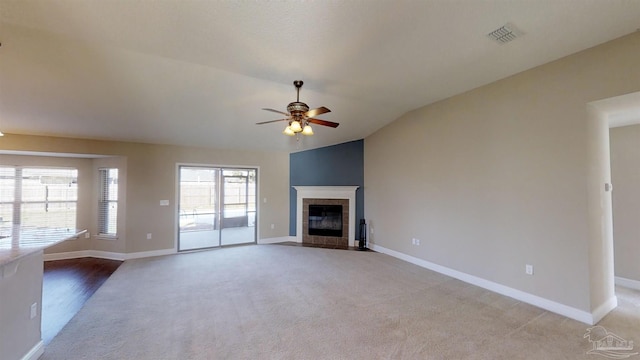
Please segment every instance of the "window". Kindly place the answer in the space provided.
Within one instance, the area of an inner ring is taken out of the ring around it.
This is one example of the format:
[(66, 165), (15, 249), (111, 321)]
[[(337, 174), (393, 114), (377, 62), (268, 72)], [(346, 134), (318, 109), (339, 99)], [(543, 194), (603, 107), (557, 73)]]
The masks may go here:
[(99, 185), (98, 218), (98, 235), (114, 237), (117, 235), (117, 219), (118, 197), (118, 168), (101, 168), (99, 171)]
[(0, 209), (0, 225), (9, 225), (14, 224), (29, 227), (51, 227), (71, 229), (76, 229), (77, 194), (78, 190), (77, 177), (77, 169), (16, 167), (0, 167)]
[(13, 222), (13, 214), (15, 190), (15, 169), (12, 167), (0, 167), (0, 226), (11, 226)]

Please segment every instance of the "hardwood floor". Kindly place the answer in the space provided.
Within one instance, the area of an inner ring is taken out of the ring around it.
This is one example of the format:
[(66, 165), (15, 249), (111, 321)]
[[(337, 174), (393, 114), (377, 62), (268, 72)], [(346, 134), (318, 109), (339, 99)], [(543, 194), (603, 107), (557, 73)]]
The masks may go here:
[(81, 258), (75, 259), (48, 261), (44, 263), (43, 295), (42, 304), (42, 338), (45, 344), (49, 343), (76, 313), (81, 309), (84, 304), (122, 263), (121, 261), (92, 258)]

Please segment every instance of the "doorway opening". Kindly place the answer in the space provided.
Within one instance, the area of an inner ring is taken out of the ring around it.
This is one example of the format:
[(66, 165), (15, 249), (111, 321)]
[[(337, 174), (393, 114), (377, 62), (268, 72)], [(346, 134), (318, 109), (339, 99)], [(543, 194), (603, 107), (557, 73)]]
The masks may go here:
[(256, 243), (257, 195), (257, 169), (251, 168), (216, 167), (202, 166), (185, 166), (178, 167), (179, 188), (178, 221), (178, 251), (187, 251), (233, 245)]
[[(615, 241), (614, 236), (613, 195), (610, 134), (610, 128), (636, 124), (640, 121), (640, 92), (590, 102), (587, 107), (589, 140), (589, 188), (590, 244), (590, 280), (593, 285), (591, 294), (594, 322), (598, 321), (619, 304), (616, 293), (621, 291), (617, 285), (634, 288), (640, 283), (636, 280), (624, 281), (625, 256), (640, 250), (635, 241), (636, 237), (632, 236), (632, 246), (625, 249), (625, 233), (620, 226), (624, 227), (624, 215), (628, 212), (637, 213), (636, 209), (629, 211), (618, 207), (616, 220), (617, 226)], [(615, 194), (619, 197), (632, 198), (634, 193), (625, 191), (622, 185)], [(633, 272), (626, 276), (637, 278), (637, 272)], [(618, 184), (622, 184), (620, 177), (616, 176)], [(624, 248), (624, 256), (619, 252)]]

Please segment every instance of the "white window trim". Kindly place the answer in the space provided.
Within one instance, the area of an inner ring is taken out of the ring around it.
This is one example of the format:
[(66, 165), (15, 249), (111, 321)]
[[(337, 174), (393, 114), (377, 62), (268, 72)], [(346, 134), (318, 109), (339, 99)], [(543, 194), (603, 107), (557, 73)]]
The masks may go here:
[(117, 200), (107, 201), (107, 203), (111, 202), (115, 202), (119, 206), (121, 202), (119, 194), (120, 192), (119, 176), (120, 170), (116, 167), (99, 167), (98, 172), (98, 227), (95, 238), (102, 240), (117, 240), (118, 238), (119, 211), (116, 211), (116, 233), (101, 233), (101, 220), (100, 218), (102, 213), (100, 210), (100, 203), (103, 202), (104, 196), (103, 177), (103, 173), (108, 171), (114, 169), (118, 172), (118, 185), (116, 193)]

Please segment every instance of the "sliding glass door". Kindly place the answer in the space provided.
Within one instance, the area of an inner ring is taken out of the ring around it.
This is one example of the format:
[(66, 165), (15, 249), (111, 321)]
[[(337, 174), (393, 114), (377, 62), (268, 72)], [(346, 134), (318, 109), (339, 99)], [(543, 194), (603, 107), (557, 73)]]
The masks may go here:
[(222, 169), (222, 194), (221, 241), (221, 245), (241, 244), (255, 241), (256, 205), (256, 196), (255, 169)]
[(178, 251), (182, 251), (232, 245), (252, 243), (256, 242), (256, 208), (257, 173), (256, 169), (244, 168), (231, 168), (192, 166), (179, 166), (179, 226)]

